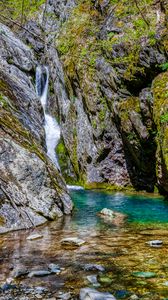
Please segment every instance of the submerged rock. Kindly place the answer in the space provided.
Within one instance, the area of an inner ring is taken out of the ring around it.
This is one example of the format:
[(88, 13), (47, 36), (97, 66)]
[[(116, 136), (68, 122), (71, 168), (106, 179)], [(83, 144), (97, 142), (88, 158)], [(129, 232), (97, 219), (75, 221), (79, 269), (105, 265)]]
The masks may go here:
[(147, 244), (148, 244), (152, 247), (161, 247), (163, 243), (163, 241), (159, 240), (150, 240), (152, 241), (148, 241)]
[(102, 266), (97, 264), (87, 264), (83, 266), (83, 269), (86, 271), (97, 271), (104, 272), (105, 270), (106, 269)]
[(65, 238), (61, 240), (61, 244), (66, 245), (80, 246), (84, 244), (86, 242), (84, 240), (74, 237), (68, 237), (70, 238)]
[(33, 271), (29, 273), (28, 277), (30, 278), (35, 277), (41, 277), (51, 275), (51, 272), (47, 270), (36, 270), (38, 271)]
[(86, 277), (89, 282), (95, 287), (99, 287), (100, 285), (97, 280), (97, 275), (90, 275)]
[(48, 266), (48, 267), (51, 272), (51, 273), (55, 274), (59, 274), (61, 271), (60, 267), (58, 266), (60, 265), (54, 264), (53, 263)]
[(112, 278), (109, 277), (105, 275), (99, 275), (98, 278), (98, 282), (99, 282), (104, 285), (108, 285), (106, 286), (111, 285), (112, 281), (113, 281)]
[(34, 240), (39, 239), (43, 237), (43, 235), (36, 233), (34, 234), (33, 234), (27, 237), (26, 239), (29, 240)]
[(80, 290), (80, 300), (116, 300), (116, 299), (112, 294), (104, 292), (105, 293), (101, 292), (100, 292), (94, 289), (88, 288), (84, 288)]
[(101, 210), (98, 214), (98, 216), (99, 216), (104, 219), (104, 220), (113, 224), (117, 226), (118, 226), (122, 225), (125, 221), (127, 217), (126, 215), (109, 209), (105, 208)]
[(157, 276), (156, 273), (152, 272), (134, 272), (131, 274), (135, 277), (146, 278), (153, 278)]
[(16, 268), (12, 271), (12, 274), (13, 278), (19, 278), (28, 274), (29, 272), (27, 268), (18, 268), (20, 267)]
[(113, 211), (109, 209), (105, 208), (100, 211), (100, 215), (106, 216), (112, 218), (114, 218), (115, 214), (114, 216), (114, 211)]

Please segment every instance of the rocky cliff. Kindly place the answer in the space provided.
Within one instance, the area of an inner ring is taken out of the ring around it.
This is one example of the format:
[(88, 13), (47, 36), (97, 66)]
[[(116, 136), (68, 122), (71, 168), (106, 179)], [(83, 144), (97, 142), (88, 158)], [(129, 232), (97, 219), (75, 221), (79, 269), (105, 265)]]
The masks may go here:
[(37, 63), (36, 59), (32, 50), (22, 42), (5, 26), (0, 23), (0, 127), (0, 154), (1, 158), (0, 163), (0, 232), (16, 229), (26, 228), (44, 223), (48, 220), (53, 220), (65, 214), (69, 214), (72, 209), (72, 204), (64, 181), (60, 173), (48, 158), (45, 153), (45, 137), (43, 127), (43, 123), (44, 119), (43, 112), (39, 99), (36, 95), (34, 85), (35, 70)]
[(167, 63), (168, 58), (167, 29), (168, 7), (166, 1), (149, 1), (138, 5), (136, 1), (93, 1), (89, 0), (77, 1), (54, 1), (50, 0), (47, 4), (45, 22), (45, 48), (44, 55), (47, 62), (50, 67), (50, 71), (53, 81), (51, 88), (51, 106), (53, 111), (58, 116), (62, 132), (62, 140), (57, 149), (64, 176), (70, 182), (74, 181), (82, 183), (86, 187), (100, 187), (114, 189), (126, 189), (145, 190), (152, 193), (156, 187), (163, 193), (167, 193), (167, 140), (166, 136), (167, 126), (167, 73), (163, 72), (168, 68)]
[[(168, 31), (167, 27), (168, 9), (167, 2), (163, 0), (155, 2), (151, 0), (142, 2), (123, 0), (119, 1), (113, 0), (82, 0), (78, 1), (70, 0), (48, 0), (36, 16), (24, 25), (27, 30), (21, 30), (17, 33), (23, 41), (32, 47), (26, 54), (27, 62), (19, 61), (21, 55), (11, 54), (3, 60), (6, 65), (5, 72), (11, 73), (7, 81), (8, 87), (13, 86), (13, 78), (17, 71), (17, 84), (12, 92), (8, 93), (12, 113), (19, 121), (32, 135), (40, 145), (45, 150), (44, 135), (42, 128), (43, 116), (38, 99), (29, 101), (36, 98), (32, 85), (33, 69), (37, 60), (48, 65), (50, 74), (50, 94), (48, 106), (48, 111), (58, 119), (62, 136), (57, 151), (62, 173), (67, 182), (81, 184), (88, 188), (104, 188), (122, 190), (121, 189), (153, 192), (157, 188), (163, 195), (168, 193), (167, 129), (167, 99), (168, 87), (167, 83), (168, 55)], [(12, 71), (7, 71), (12, 65)], [(62, 178), (57, 175), (62, 184)], [(19, 81), (22, 81), (20, 90)], [(26, 102), (24, 96), (26, 92)], [(17, 101), (12, 99), (17, 97)]]

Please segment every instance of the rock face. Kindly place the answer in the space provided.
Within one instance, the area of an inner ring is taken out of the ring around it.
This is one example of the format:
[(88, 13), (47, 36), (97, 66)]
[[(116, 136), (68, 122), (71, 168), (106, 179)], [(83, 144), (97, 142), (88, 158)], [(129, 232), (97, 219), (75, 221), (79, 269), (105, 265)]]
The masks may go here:
[[(74, 0), (62, 1), (50, 1), (47, 10), (44, 29), (48, 34), (46, 38), (46, 60), (49, 66), (53, 82), (50, 95), (50, 108), (59, 118), (62, 135), (62, 140), (58, 148), (58, 153), (63, 174), (69, 182), (77, 181), (87, 187), (92, 188), (128, 189), (143, 190), (153, 192), (156, 184), (161, 191), (167, 193), (167, 170), (161, 155), (159, 143), (156, 139), (158, 127), (155, 115), (155, 100), (151, 86), (154, 79), (162, 71), (160, 66), (166, 63), (168, 56), (168, 50), (166, 41), (168, 33), (165, 24), (165, 13), (167, 9), (166, 5), (163, 1), (163, 7), (159, 7), (161, 18), (159, 25), (151, 23), (153, 35), (149, 32), (136, 7), (134, 7), (135, 13), (131, 18), (129, 13), (130, 8), (129, 3), (122, 5), (122, 0), (118, 6), (113, 6), (110, 1), (84, 1), (76, 5)], [(150, 7), (149, 23), (156, 17), (156, 6)], [(158, 158), (156, 162), (156, 152)]]
[(157, 159), (156, 163), (157, 173), (157, 179), (159, 188), (161, 192), (167, 195), (168, 193), (168, 151), (167, 153), (168, 145), (168, 72), (164, 72), (166, 73), (161, 74), (157, 77), (155, 79), (153, 83), (154, 106), (153, 110), (154, 118), (157, 128), (157, 151), (156, 155)]
[[(117, 6), (108, 0), (98, 1), (90, 0), (77, 2), (73, 0), (50, 0), (45, 7), (43, 18), (39, 16), (39, 20), (30, 21), (26, 26), (30, 31), (39, 36), (45, 32), (45, 44), (39, 39), (27, 32), (21, 32), (20, 36), (31, 45), (42, 61), (49, 66), (51, 80), (48, 110), (59, 119), (62, 136), (61, 141), (57, 148), (57, 152), (62, 172), (67, 182), (71, 184), (76, 183), (89, 188), (105, 188), (121, 190), (121, 189), (153, 192), (156, 186), (162, 194), (168, 194), (167, 182), (168, 182), (166, 153), (166, 132), (167, 128), (166, 113), (167, 88), (165, 79), (167, 75), (161, 72), (167, 69), (168, 51), (167, 41), (168, 31), (166, 21), (168, 10), (166, 0), (156, 4), (149, 3), (143, 8), (144, 12), (143, 18), (135, 3), (130, 5), (130, 1), (120, 1)], [(25, 81), (17, 91), (17, 100), (15, 104), (21, 112), (18, 117), (22, 123), (44, 145), (44, 134), (40, 128), (44, 117), (39, 112), (39, 101), (29, 101), (30, 98), (34, 97), (31, 79), (24, 75), (24, 70), (31, 77), (35, 60), (29, 48), (19, 46), (19, 54), (26, 53), (27, 60), (20, 61), (15, 47), (9, 51), (12, 55), (8, 55), (5, 50), (1, 50), (8, 78), (9, 86), (15, 84), (14, 77), (17, 67), (18, 73), (18, 79)], [(159, 92), (162, 87), (164, 91), (164, 110), (159, 99)], [(25, 109), (21, 109), (20, 100), (25, 92), (27, 96), (24, 101)], [(5, 49), (6, 33), (3, 37), (2, 48)], [(14, 52), (16, 57), (12, 62), (11, 58)], [(16, 97), (11, 89), (12, 99)], [(160, 20), (156, 18), (159, 12)], [(2, 30), (8, 34), (7, 29)]]
[(72, 204), (64, 181), (61, 175), (45, 154), (45, 139), (43, 127), (43, 114), (41, 106), (33, 85), (33, 78), (36, 66), (36, 62), (32, 51), (19, 40), (14, 35), (6, 26), (0, 25), (1, 38), (0, 41), (0, 136), (0, 167), (1, 171), (0, 178), (0, 232), (5, 232), (11, 230), (25, 228), (41, 224), (49, 220), (53, 220), (65, 214), (69, 214), (72, 209)]

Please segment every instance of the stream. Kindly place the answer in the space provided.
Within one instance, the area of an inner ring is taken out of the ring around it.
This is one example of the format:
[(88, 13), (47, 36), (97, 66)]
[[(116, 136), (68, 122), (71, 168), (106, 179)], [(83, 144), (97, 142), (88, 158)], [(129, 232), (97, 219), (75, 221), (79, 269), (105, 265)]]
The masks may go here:
[[(115, 193), (94, 191), (76, 190), (71, 190), (71, 195), (75, 205), (75, 208), (72, 216), (67, 216), (54, 222), (50, 222), (40, 227), (30, 230), (24, 230), (5, 234), (0, 236), (0, 280), (1, 286), (8, 278), (13, 277), (13, 272), (17, 269), (28, 269), (30, 272), (34, 270), (46, 270), (51, 263), (58, 264), (61, 270), (59, 274), (54, 274), (42, 277), (29, 277), (26, 275), (14, 281), (16, 285), (26, 287), (28, 295), (31, 290), (38, 287), (45, 288), (44, 295), (39, 297), (33, 296), (27, 299), (48, 299), (69, 292), (73, 300), (78, 298), (80, 289), (84, 287), (93, 287), (101, 291), (107, 291), (111, 293), (118, 299), (136, 299), (153, 300), (168, 299), (168, 203), (163, 198), (144, 195), (126, 195), (122, 193)], [(128, 215), (126, 222), (116, 225), (99, 217), (97, 213), (105, 207)], [(86, 242), (78, 247), (63, 245), (60, 240), (71, 237), (78, 237)], [(161, 240), (164, 244), (160, 247), (151, 247), (147, 242), (152, 240)], [(0, 298), (1, 299), (23, 299), (16, 296), (19, 291), (12, 289), (6, 292), (13, 296), (13, 298)], [(27, 240), (28, 236), (35, 233), (41, 234), (41, 238), (34, 240)], [(105, 270), (97, 270), (93, 266), (88, 268), (88, 264), (99, 265)], [(148, 277), (149, 273), (154, 275)]]

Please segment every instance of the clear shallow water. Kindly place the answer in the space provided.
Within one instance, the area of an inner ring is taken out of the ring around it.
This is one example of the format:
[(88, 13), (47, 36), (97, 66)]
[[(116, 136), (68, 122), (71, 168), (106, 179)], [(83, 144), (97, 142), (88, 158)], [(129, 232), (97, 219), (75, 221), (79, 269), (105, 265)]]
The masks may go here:
[[(168, 229), (167, 225), (168, 219), (168, 203), (162, 199), (142, 196), (128, 196), (120, 193), (114, 194), (102, 192), (88, 191), (70, 191), (76, 207), (72, 217), (68, 216), (34, 229), (8, 233), (0, 236), (0, 284), (4, 283), (7, 278), (12, 278), (14, 269), (28, 269), (30, 272), (34, 270), (47, 270), (50, 263), (55, 263), (65, 269), (58, 275), (52, 275), (40, 278), (36, 277), (30, 278), (26, 276), (15, 282), (28, 287), (33, 287), (42, 286), (47, 288), (51, 294), (43, 299), (55, 297), (59, 291), (70, 292), (74, 296), (73, 299), (78, 299), (80, 289), (84, 287), (93, 287), (91, 283), (86, 279), (88, 275), (97, 275), (98, 280), (103, 276), (110, 281), (105, 283), (101, 282), (98, 290), (111, 292), (119, 300), (120, 291), (125, 291), (129, 294), (123, 299), (130, 300), (130, 295), (137, 294), (141, 300), (166, 300), (168, 296)], [(128, 214), (128, 222), (124, 223), (120, 226), (115, 226), (107, 223), (96, 215), (104, 207)], [(85, 244), (80, 247), (71, 247), (64, 246), (61, 242), (62, 238), (75, 237), (85, 240)], [(90, 263), (103, 265), (106, 272), (88, 271), (84, 270), (83, 266)], [(145, 278), (137, 278), (133, 276), (133, 272), (154, 272), (156, 277), (147, 279)], [(163, 246), (159, 248), (150, 247), (147, 242), (156, 239), (163, 240)], [(42, 235), (41, 239), (31, 241), (26, 239), (29, 235), (37, 233)], [(11, 290), (11, 300), (17, 300), (22, 299), (16, 291), (14, 298)], [(143, 227), (136, 225), (143, 223)], [(35, 297), (30, 299), (38, 299)]]
[(164, 200), (164, 198), (157, 198), (149, 197), (138, 195), (125, 195), (122, 193), (116, 193), (114, 194), (106, 192), (93, 191), (89, 191), (81, 190), (77, 191), (73, 190), (75, 191), (71, 191), (71, 196), (75, 205), (75, 211), (73, 215), (72, 222), (76, 223), (79, 226), (93, 226), (98, 225), (101, 221), (97, 214), (99, 212), (105, 207), (128, 215), (128, 222), (153, 223), (168, 223), (168, 201)]

